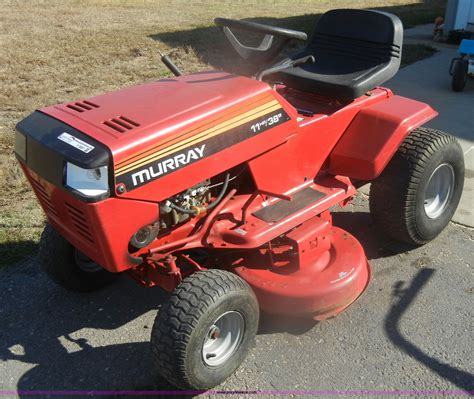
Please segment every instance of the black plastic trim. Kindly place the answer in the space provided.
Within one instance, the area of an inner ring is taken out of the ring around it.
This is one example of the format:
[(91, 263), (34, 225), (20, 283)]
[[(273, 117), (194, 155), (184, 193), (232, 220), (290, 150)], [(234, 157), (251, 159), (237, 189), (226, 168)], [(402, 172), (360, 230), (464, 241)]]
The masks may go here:
[[(39, 111), (35, 111), (16, 125), (16, 130), (26, 138), (26, 159), (15, 149), (15, 156), (29, 168), (46, 180), (83, 201), (88, 203), (100, 201), (110, 197), (110, 188), (113, 181), (111, 176), (112, 166), (112, 155), (107, 147), (76, 129), (54, 118)], [(67, 161), (85, 169), (91, 169), (108, 166), (109, 191), (99, 196), (91, 197), (86, 196), (74, 189), (65, 186), (65, 170)], [(58, 136), (65, 132), (94, 147), (90, 152), (86, 153), (69, 144), (59, 140)]]

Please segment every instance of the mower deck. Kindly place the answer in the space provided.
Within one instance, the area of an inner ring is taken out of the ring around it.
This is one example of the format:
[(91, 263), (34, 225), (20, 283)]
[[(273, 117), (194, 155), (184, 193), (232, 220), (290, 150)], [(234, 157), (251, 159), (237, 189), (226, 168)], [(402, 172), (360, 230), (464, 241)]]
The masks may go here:
[[(246, 253), (244, 257), (239, 253), (227, 255), (222, 261), (232, 266), (232, 270), (247, 281), (256, 293), (261, 308), (268, 313), (312, 317), (316, 320), (323, 320), (335, 316), (349, 306), (365, 291), (370, 279), (370, 269), (363, 249), (357, 240), (348, 233), (323, 221), (319, 217), (315, 217), (287, 236), (290, 240)], [(325, 227), (327, 235), (316, 237), (310, 233), (319, 230), (325, 223), (329, 225)]]

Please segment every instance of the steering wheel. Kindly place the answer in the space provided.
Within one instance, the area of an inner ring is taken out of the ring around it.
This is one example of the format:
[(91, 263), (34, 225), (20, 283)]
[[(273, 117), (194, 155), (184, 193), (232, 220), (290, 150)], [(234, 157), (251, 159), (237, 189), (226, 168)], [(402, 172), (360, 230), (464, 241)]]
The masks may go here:
[(307, 34), (303, 32), (268, 25), (247, 21), (230, 19), (218, 17), (214, 19), (214, 23), (219, 26), (238, 29), (247, 31), (263, 33), (275, 36), (280, 36), (285, 37), (291, 39), (301, 40), (303, 41), (307, 40)]
[[(215, 24), (221, 27), (224, 33), (232, 46), (241, 57), (245, 59), (253, 58), (257, 62), (268, 61), (276, 56), (290, 40), (299, 40), (304, 41), (308, 39), (306, 33), (278, 27), (266, 25), (248, 21), (236, 20), (218, 17), (214, 19)], [(231, 27), (238, 30), (266, 34), (258, 47), (251, 47), (243, 45), (232, 32)]]

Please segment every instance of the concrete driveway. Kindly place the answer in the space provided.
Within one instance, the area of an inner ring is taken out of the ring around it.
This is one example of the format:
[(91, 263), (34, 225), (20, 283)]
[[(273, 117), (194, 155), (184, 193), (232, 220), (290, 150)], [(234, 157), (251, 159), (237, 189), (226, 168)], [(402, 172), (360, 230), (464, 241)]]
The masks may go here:
[[(424, 247), (411, 249), (393, 242), (375, 229), (368, 212), (366, 198), (361, 194), (354, 204), (335, 214), (335, 224), (353, 233), (364, 245), (373, 270), (373, 279), (366, 293), (344, 313), (333, 319), (317, 324), (311, 321), (263, 317), (255, 347), (238, 372), (217, 389), (228, 391), (265, 391), (269, 395), (294, 396), (312, 395), (333, 396), (340, 391), (359, 397), (390, 395), (397, 397), (405, 395), (464, 395), (474, 390), (473, 323), (473, 276), (474, 230), (452, 223), (439, 238)], [(152, 366), (148, 343), (154, 318), (164, 297), (160, 289), (144, 289), (124, 277), (115, 285), (97, 293), (83, 295), (67, 293), (50, 282), (40, 270), (33, 257), (0, 272), (0, 385), (3, 394), (15, 397), (27, 397), (31, 390), (76, 390), (83, 391), (154, 390), (173, 389), (157, 376)], [(474, 87), (467, 88), (464, 93), (451, 93), (446, 69), (454, 50), (444, 49), (433, 57), (403, 69), (388, 86), (402, 94), (431, 103), (442, 115), (430, 125), (454, 133), (461, 139), (469, 168), (463, 209), (472, 212), (472, 155)], [(459, 214), (458, 222), (472, 226), (472, 214)], [(111, 391), (101, 396), (118, 396)], [(202, 396), (219, 396), (214, 392)]]

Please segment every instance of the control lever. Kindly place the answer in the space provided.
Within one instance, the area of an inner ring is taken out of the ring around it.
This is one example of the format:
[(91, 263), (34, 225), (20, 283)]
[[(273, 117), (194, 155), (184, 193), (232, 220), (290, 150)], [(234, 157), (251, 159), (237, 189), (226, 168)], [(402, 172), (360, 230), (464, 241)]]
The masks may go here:
[(264, 70), (260, 72), (256, 75), (256, 80), (262, 81), (263, 77), (272, 74), (290, 67), (294, 67), (302, 64), (311, 63), (315, 63), (315, 57), (311, 55), (307, 56), (294, 60), (290, 59), (286, 59), (282, 62), (274, 66)]
[(168, 56), (164, 54), (160, 51), (158, 51), (159, 54), (161, 58), (161, 60), (170, 71), (177, 77), (182, 75), (182, 73), (179, 69)]

